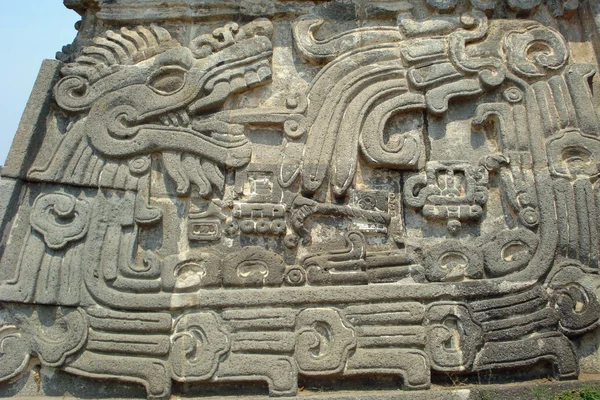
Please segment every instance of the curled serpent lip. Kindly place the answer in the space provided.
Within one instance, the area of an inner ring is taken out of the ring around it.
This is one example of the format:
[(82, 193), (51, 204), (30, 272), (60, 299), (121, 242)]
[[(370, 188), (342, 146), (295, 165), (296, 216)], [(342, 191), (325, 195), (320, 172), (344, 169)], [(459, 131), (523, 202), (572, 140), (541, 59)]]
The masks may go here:
[(217, 132), (213, 132), (210, 134), (211, 138), (215, 139), (219, 141), (230, 143), (234, 143), (243, 142), (247, 141), (247, 140), (244, 136), (223, 134)]

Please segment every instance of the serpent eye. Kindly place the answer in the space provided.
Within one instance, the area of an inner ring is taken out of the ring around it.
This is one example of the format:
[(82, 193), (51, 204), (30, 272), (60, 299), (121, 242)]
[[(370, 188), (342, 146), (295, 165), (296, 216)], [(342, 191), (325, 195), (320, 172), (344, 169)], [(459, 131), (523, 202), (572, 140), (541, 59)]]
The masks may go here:
[(171, 66), (166, 67), (162, 67), (148, 78), (147, 83), (148, 87), (160, 95), (170, 95), (176, 93), (184, 87), (186, 80), (187, 71), (181, 67)]
[(569, 171), (573, 175), (583, 175), (590, 176), (598, 174), (598, 169), (591, 153), (587, 149), (580, 147), (568, 147), (562, 151), (562, 160), (566, 165)]
[(592, 161), (589, 153), (586, 149), (575, 147), (570, 147), (565, 149), (564, 149), (562, 154), (564, 162), (569, 163), (574, 163), (576, 162), (584, 164), (588, 164)]

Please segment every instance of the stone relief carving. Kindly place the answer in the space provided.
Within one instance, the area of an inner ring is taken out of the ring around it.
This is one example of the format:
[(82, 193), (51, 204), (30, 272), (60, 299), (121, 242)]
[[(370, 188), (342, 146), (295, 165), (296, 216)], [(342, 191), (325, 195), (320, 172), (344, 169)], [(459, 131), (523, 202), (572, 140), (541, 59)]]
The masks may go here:
[[(0, 269), (0, 381), (9, 386), (34, 363), (92, 379), (108, 379), (144, 385), (148, 398), (169, 398), (173, 383), (264, 381), (271, 396), (296, 396), (299, 379), (370, 375), (400, 377), (405, 389), (428, 389), (434, 373), (464, 373), (551, 364), (555, 379), (576, 379), (580, 368), (574, 340), (598, 327), (599, 196), (600, 124), (590, 83), (597, 65), (577, 61), (562, 30), (535, 20), (536, 10), (545, 6), (555, 19), (578, 10), (578, 1), (426, 0), (419, 10), (395, 9), (394, 18), (359, 27), (333, 20), (324, 5), (289, 16), (279, 1), (242, 1), (239, 21), (207, 22), (180, 29), (169, 23), (121, 27), (109, 16), (129, 13), (107, 4), (98, 14), (113, 26), (83, 40), (56, 66), (44, 113), (44, 132), (14, 176), (7, 173), (2, 182), (21, 182), (8, 201), (15, 212), (4, 214)], [(490, 18), (499, 6), (519, 15), (512, 19)], [(280, 12), (286, 18), (263, 18)]]

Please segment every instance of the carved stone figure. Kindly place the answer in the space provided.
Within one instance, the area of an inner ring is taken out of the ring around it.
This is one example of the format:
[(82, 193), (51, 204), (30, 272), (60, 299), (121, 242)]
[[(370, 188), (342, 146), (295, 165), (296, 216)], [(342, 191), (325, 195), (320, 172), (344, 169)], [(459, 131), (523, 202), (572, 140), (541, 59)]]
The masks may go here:
[(261, 382), (269, 396), (295, 396), (305, 383), (393, 376), (405, 390), (426, 390), (440, 375), (472, 377), (488, 371), (514, 371), (523, 381), (541, 371), (558, 379), (576, 379), (581, 372), (600, 373), (583, 349), (586, 340), (600, 341), (599, 263), (600, 255), (600, 116), (594, 91), (598, 61), (593, 35), (600, 12), (594, 2), (564, 0), (460, 0), (362, 1), (246, 0), (242, 1), (168, 0), (161, 2), (64, 0), (83, 17), (76, 41), (43, 65), (0, 180), (0, 395), (28, 394), (31, 373), (44, 375), (44, 383), (70, 375), (86, 378), (86, 387), (119, 380), (107, 395), (126, 398), (137, 384), (154, 400), (226, 383)]

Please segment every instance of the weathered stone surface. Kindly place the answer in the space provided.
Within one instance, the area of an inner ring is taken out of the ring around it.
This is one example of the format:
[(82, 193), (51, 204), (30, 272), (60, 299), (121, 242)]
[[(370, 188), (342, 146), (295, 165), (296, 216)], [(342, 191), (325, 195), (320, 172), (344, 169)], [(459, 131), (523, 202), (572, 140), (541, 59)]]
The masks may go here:
[[(194, 0), (64, 0), (83, 17), (74, 43), (43, 65), (0, 181), (0, 395), (67, 394), (166, 399), (173, 395), (296, 396), (304, 386), (330, 391), (314, 398), (359, 398), (347, 390), (382, 390), (363, 398), (484, 398), (486, 383), (547, 377), (564, 381), (599, 372), (599, 330), (600, 122), (596, 92), (599, 8), (595, 2), (540, 0), (412, 0), (408, 1)], [(475, 385), (466, 390), (427, 390), (446, 379)], [(490, 393), (518, 398), (528, 392), (494, 387)], [(414, 394), (397, 395), (392, 388), (412, 390)]]

